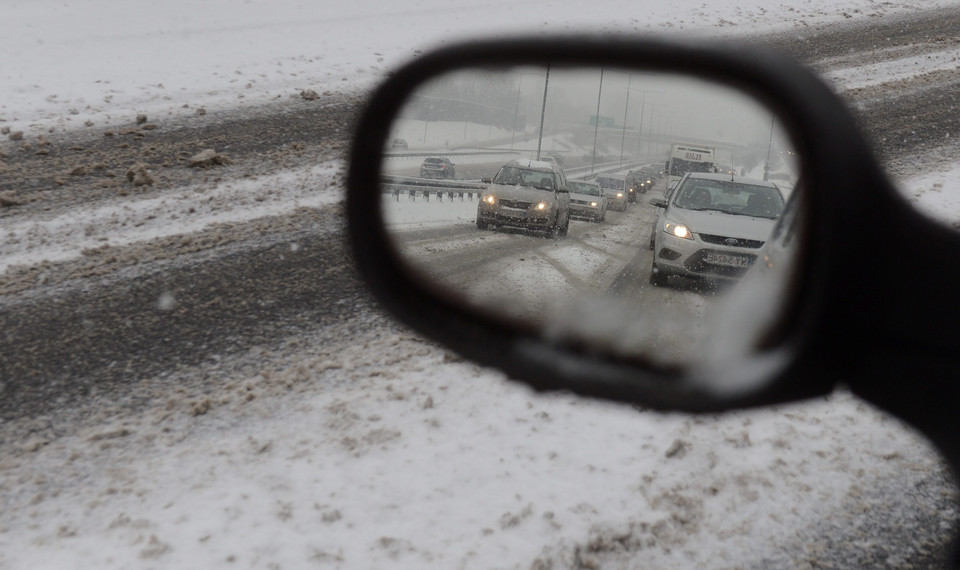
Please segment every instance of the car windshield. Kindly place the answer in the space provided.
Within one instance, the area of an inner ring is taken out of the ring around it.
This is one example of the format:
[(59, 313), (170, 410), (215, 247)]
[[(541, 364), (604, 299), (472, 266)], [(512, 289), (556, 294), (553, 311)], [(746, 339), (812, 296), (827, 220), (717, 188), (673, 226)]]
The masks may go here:
[(779, 217), (783, 208), (783, 199), (777, 188), (730, 181), (694, 179), (690, 178), (681, 188), (674, 203), (677, 207), (692, 210), (711, 210), (730, 214), (775, 219)]
[(568, 181), (571, 191), (576, 193), (596, 196), (600, 196), (600, 190), (598, 186), (584, 182)]
[(612, 178), (598, 177), (596, 180), (600, 187), (606, 189), (623, 190), (624, 184), (624, 180)]
[(523, 186), (546, 190), (552, 190), (556, 188), (555, 178), (553, 172), (509, 166), (503, 166), (494, 178), (493, 183), (504, 185)]

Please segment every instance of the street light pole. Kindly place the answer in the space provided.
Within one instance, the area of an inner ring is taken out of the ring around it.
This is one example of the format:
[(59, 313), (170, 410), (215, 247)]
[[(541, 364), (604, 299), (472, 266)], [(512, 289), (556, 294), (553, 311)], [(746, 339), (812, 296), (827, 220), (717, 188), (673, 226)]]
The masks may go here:
[(770, 131), (768, 143), (768, 147), (766, 161), (764, 167), (763, 180), (767, 181), (769, 177), (770, 165), (770, 160), (772, 145), (772, 140), (774, 128), (775, 118), (773, 114), (771, 117)]
[(544, 124), (545, 108), (547, 97), (550, 69), (549, 63), (546, 67), (546, 74), (544, 84), (544, 90), (541, 113), (538, 142), (538, 146), (536, 160), (540, 160), (540, 157), (542, 145), (543, 130)]
[(595, 118), (595, 133), (591, 166), (591, 175), (594, 171), (596, 160), (597, 138), (600, 119), (600, 114), (599, 116), (602, 91), (602, 86), (604, 70), (601, 66), (599, 87), (598, 88), (598, 97), (597, 110)]
[(630, 93), (632, 78), (632, 74), (628, 74), (628, 83), (622, 128), (621, 147), (619, 166), (622, 168), (625, 142), (625, 134)]
[(519, 102), (521, 93), (522, 85), (522, 77), (524, 76), (520, 75), (515, 106), (515, 112), (512, 124), (511, 143), (510, 149), (514, 150), (515, 133), (517, 124), (519, 107)]

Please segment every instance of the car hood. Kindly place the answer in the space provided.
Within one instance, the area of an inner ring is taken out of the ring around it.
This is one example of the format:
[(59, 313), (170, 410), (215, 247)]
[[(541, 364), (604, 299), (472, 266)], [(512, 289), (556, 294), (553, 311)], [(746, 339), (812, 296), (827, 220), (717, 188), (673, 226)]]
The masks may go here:
[(494, 194), (496, 197), (530, 202), (549, 201), (556, 199), (554, 191), (543, 190), (522, 186), (517, 186), (493, 184), (489, 186), (486, 192)]
[(776, 220), (748, 216), (728, 214), (716, 211), (706, 210), (701, 211), (672, 208), (666, 212), (665, 217), (672, 222), (684, 224), (695, 234), (706, 234), (762, 241), (766, 241), (772, 232)]

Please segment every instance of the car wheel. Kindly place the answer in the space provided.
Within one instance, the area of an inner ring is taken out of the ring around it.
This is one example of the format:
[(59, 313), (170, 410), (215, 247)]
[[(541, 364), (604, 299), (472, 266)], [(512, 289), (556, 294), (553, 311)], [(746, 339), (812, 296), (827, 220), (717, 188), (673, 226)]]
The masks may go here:
[(476, 225), (479, 230), (487, 230), (489, 226), (489, 223), (483, 220), (479, 217), (477, 217), (476, 221)]
[(649, 244), (649, 249), (651, 250), (655, 250), (655, 244), (656, 230), (653, 231), (655, 232), (652, 232)]
[(658, 270), (655, 262), (651, 267), (651, 272), (649, 280), (650, 284), (655, 286), (662, 287), (667, 285), (667, 275), (664, 273)]
[(568, 234), (570, 219), (569, 213), (562, 227), (560, 227), (559, 232), (560, 236), (565, 236)]

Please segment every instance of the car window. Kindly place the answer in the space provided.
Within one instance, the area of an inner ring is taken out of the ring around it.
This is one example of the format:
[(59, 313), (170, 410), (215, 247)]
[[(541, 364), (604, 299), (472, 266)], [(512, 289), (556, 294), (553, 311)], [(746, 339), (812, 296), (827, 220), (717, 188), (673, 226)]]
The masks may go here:
[(503, 166), (492, 181), (496, 184), (521, 186), (549, 190), (554, 190), (557, 186), (556, 179), (554, 173), (540, 170), (533, 170), (509, 166)]
[(781, 214), (783, 207), (783, 200), (777, 188), (728, 181), (689, 179), (681, 188), (674, 203), (677, 207), (693, 210), (712, 210), (731, 214), (776, 219)]
[(602, 177), (597, 177), (596, 180), (601, 187), (607, 189), (622, 190), (624, 186), (624, 181), (619, 179), (610, 178)]
[(594, 185), (586, 183), (580, 182), (569, 182), (571, 191), (578, 193), (596, 196), (600, 196), (600, 191), (598, 187)]
[(600, 196), (600, 189), (596, 186), (588, 184), (582, 184), (578, 185), (578, 191), (584, 194), (596, 196)]

